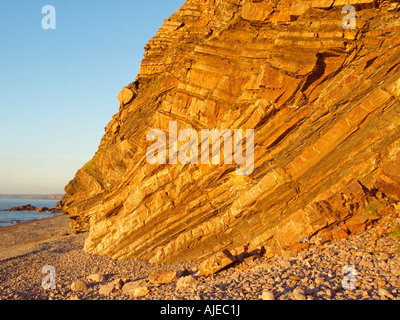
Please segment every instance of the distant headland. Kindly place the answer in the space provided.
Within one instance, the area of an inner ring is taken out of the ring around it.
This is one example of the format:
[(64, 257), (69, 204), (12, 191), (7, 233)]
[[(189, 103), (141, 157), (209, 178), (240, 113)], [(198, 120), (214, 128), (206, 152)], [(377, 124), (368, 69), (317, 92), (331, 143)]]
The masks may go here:
[(0, 194), (0, 199), (29, 199), (48, 200), (61, 200), (63, 196), (63, 194)]

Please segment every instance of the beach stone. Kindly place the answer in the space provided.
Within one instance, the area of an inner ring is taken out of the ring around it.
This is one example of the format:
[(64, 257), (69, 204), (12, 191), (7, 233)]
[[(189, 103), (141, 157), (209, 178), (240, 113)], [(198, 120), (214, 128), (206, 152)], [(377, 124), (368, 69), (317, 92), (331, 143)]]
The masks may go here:
[(134, 288), (130, 293), (130, 297), (133, 298), (137, 298), (142, 297), (147, 295), (150, 291), (149, 287), (145, 286), (141, 286), (141, 287)]
[(325, 278), (323, 277), (317, 276), (319, 277), (314, 278), (316, 279), (314, 280), (316, 285), (318, 286), (325, 282)]
[(392, 268), (391, 271), (392, 274), (396, 276), (400, 276), (400, 269), (398, 268)]
[(95, 282), (102, 282), (106, 280), (106, 276), (102, 274), (92, 274), (88, 276), (87, 275), (87, 279)]
[(198, 282), (199, 281), (192, 276), (190, 274), (189, 276), (185, 276), (178, 279), (176, 286), (177, 284), (177, 289), (179, 289), (189, 287), (193, 287), (197, 286)]
[(387, 290), (383, 288), (379, 288), (378, 292), (380, 296), (385, 297), (392, 299), (394, 298), (392, 294)]
[(306, 300), (306, 296), (304, 292), (301, 288), (295, 288), (293, 291), (293, 295), (296, 301), (297, 300)]
[(379, 287), (385, 287), (387, 283), (385, 282), (387, 281), (379, 280), (378, 279), (377, 284)]
[(362, 259), (359, 264), (359, 266), (363, 266), (368, 268), (372, 268), (374, 267), (374, 263), (371, 261), (367, 259)]
[(115, 289), (114, 284), (112, 283), (107, 283), (109, 284), (101, 285), (99, 289), (99, 294), (106, 295), (110, 295)]
[(88, 288), (85, 282), (81, 280), (77, 280), (71, 284), (71, 290), (75, 292), (79, 292), (86, 291)]
[(331, 296), (332, 298), (332, 291), (330, 289), (326, 289), (325, 292), (326, 296), (330, 298)]
[(163, 284), (173, 282), (178, 280), (179, 276), (177, 272), (175, 271), (170, 272), (168, 271), (162, 270), (158, 270), (154, 272), (149, 276), (149, 280), (151, 283), (158, 284)]
[(266, 291), (262, 293), (261, 298), (263, 300), (275, 300), (275, 295), (270, 291)]
[(136, 288), (143, 287), (146, 283), (146, 281), (144, 280), (138, 280), (136, 281), (128, 282), (123, 285), (122, 290), (124, 293), (128, 294), (135, 290)]

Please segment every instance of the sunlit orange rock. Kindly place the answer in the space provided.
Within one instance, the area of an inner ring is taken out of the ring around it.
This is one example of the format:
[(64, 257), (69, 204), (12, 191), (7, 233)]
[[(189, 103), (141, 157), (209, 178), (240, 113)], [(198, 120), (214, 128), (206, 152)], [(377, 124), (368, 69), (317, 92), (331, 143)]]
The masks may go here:
[[(66, 188), (62, 209), (71, 219), (71, 225), (78, 230), (90, 230), (84, 246), (87, 252), (119, 258), (136, 258), (159, 262), (203, 260), (225, 249), (230, 250), (248, 245), (264, 247), (268, 256), (304, 238), (347, 219), (349, 224), (348, 230), (365, 228), (348, 220), (363, 206), (370, 206), (372, 195), (357, 197), (364, 189), (354, 184), (359, 182), (369, 190), (378, 189), (384, 194), (393, 197), (400, 197), (399, 162), (400, 124), (399, 99), (400, 29), (398, 13), (393, 8), (394, 1), (354, 1), (357, 10), (357, 30), (343, 30), (341, 7), (337, 1), (252, 0), (248, 1), (230, 0), (213, 1), (188, 0), (176, 13), (166, 20), (155, 36), (146, 44), (144, 57), (135, 81), (122, 91), (120, 108), (107, 126), (96, 155), (83, 166)], [(181, 164), (151, 165), (146, 160), (146, 150), (153, 143), (145, 140), (149, 129), (161, 129), (168, 135), (169, 121), (177, 121), (178, 130), (187, 129), (254, 129), (254, 172), (248, 176), (235, 175), (236, 164), (185, 165)]]

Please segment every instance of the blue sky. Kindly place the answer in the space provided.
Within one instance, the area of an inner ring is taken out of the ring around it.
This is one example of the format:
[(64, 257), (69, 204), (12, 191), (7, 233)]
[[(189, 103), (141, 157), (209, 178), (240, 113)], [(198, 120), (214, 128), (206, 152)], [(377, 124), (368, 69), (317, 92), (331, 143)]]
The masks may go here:
[[(1, 0), (0, 5), (0, 176), (0, 193), (63, 193), (64, 186), (73, 178), (76, 172), (94, 155), (104, 133), (104, 128), (118, 110), (119, 103), (116, 97), (120, 90), (135, 79), (143, 56), (145, 43), (153, 37), (165, 19), (172, 15), (186, 0), (152, 0), (148, 1), (130, 0)], [(46, 30), (42, 29), (42, 8), (46, 5), (52, 5), (56, 10), (56, 30)]]

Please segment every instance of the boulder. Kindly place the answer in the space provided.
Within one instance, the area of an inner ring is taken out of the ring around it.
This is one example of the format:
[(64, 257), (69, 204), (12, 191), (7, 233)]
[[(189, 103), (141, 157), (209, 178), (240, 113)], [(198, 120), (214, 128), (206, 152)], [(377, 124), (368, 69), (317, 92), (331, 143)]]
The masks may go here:
[(162, 270), (158, 270), (154, 272), (149, 276), (149, 281), (152, 283), (159, 284), (163, 284), (177, 281), (179, 277), (178, 273), (175, 271), (168, 271)]
[(107, 278), (107, 276), (103, 274), (98, 274), (98, 273), (96, 274), (92, 274), (88, 276), (87, 277), (88, 280), (95, 282), (104, 282)]
[(210, 276), (214, 274), (231, 265), (237, 261), (236, 257), (231, 254), (229, 250), (223, 250), (222, 252), (218, 253), (201, 263), (198, 268), (198, 269), (202, 275), (206, 276)]
[(129, 103), (136, 97), (136, 93), (132, 91), (129, 87), (124, 87), (121, 91), (117, 96), (117, 99), (119, 99), (121, 105), (125, 105)]
[(143, 287), (138, 287), (133, 289), (130, 293), (130, 297), (134, 299), (146, 296), (150, 291), (150, 288), (145, 286), (141, 286)]
[(261, 299), (264, 300), (275, 300), (275, 295), (270, 291), (264, 291), (261, 296)]
[(71, 290), (74, 292), (82, 292), (87, 290), (88, 288), (85, 282), (81, 280), (77, 280), (71, 284)]
[(191, 275), (187, 276), (184, 276), (178, 279), (176, 286), (177, 290), (184, 288), (191, 287), (196, 287), (198, 283), (198, 280), (192, 276)]
[(99, 288), (99, 294), (104, 295), (109, 295), (115, 291), (115, 287), (113, 283), (106, 283), (108, 284), (101, 285)]
[(138, 281), (133, 281), (125, 283), (122, 288), (122, 290), (125, 294), (129, 294), (132, 291), (140, 287), (145, 287), (146, 283), (146, 281), (144, 280), (136, 280)]

